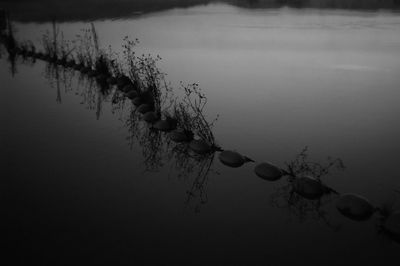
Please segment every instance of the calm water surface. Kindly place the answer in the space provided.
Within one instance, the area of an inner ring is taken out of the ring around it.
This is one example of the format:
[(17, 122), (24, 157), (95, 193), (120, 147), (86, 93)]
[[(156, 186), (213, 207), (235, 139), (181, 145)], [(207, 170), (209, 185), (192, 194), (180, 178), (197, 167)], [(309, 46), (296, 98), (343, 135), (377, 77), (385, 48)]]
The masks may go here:
[[(59, 84), (47, 74), (45, 63), (18, 62), (16, 76), (11, 76), (8, 64), (4, 57), (0, 60), (1, 94), (1, 148), (3, 176), (2, 195), (11, 225), (8, 245), (22, 250), (21, 260), (40, 259), (44, 264), (86, 262), (101, 264), (133, 263), (143, 258), (150, 264), (174, 265), (178, 264), (281, 265), (297, 264), (320, 265), (383, 265), (396, 265), (400, 246), (378, 233), (375, 217), (365, 222), (354, 222), (340, 215), (334, 207), (335, 197), (327, 198), (318, 210), (312, 202), (304, 201), (289, 207), (285, 199), (286, 180), (270, 183), (256, 177), (251, 163), (237, 169), (226, 168), (215, 158), (208, 176), (198, 178), (198, 169), (210, 162), (190, 162), (196, 169), (184, 173), (167, 149), (164, 139), (153, 149), (150, 139), (154, 139), (143, 125), (133, 128), (128, 126), (130, 103), (112, 104), (112, 95), (101, 96), (87, 81), (78, 81), (78, 74), (60, 73), (66, 81)], [(336, 172), (324, 178), (324, 182), (341, 192), (354, 192), (365, 196), (377, 205), (397, 197), (394, 191), (400, 189), (400, 179), (397, 163), (400, 152), (400, 126), (398, 122), (400, 111), (400, 15), (386, 12), (358, 12), (303, 9), (246, 10), (225, 5), (210, 5), (185, 9), (178, 9), (127, 19), (95, 21), (102, 46), (121, 50), (123, 36), (139, 37), (138, 53), (160, 54), (163, 59), (159, 65), (175, 87), (180, 82), (199, 82), (208, 98), (206, 114), (211, 118), (220, 115), (214, 131), (218, 143), (225, 148), (239, 151), (258, 161), (270, 161), (282, 166), (308, 145), (312, 160), (323, 161), (327, 156), (340, 157), (346, 165), (345, 172)], [(43, 32), (52, 28), (50, 24), (16, 23), (17, 36), (19, 40), (30, 39), (38, 43)], [(72, 39), (88, 24), (76, 22), (59, 25), (66, 39)]]

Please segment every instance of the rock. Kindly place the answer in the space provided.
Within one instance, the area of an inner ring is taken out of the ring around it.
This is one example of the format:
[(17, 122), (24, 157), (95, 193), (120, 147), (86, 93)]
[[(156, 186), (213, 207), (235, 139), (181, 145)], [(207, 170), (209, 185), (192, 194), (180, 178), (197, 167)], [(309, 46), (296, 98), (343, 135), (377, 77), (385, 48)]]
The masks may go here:
[(75, 61), (71, 60), (67, 62), (66, 65), (66, 66), (71, 68), (75, 66)]
[(34, 57), (38, 59), (41, 59), (43, 55), (41, 52), (36, 52), (38, 53), (34, 53)]
[(206, 154), (211, 152), (212, 151), (212, 147), (209, 144), (202, 140), (192, 140), (189, 145), (189, 148), (193, 151), (199, 154)]
[(132, 90), (133, 91), (130, 91), (126, 93), (125, 92), (125, 96), (129, 98), (129, 99), (133, 99), (137, 97), (138, 97), (138, 93), (136, 91)]
[(84, 65), (82, 64), (76, 64), (73, 68), (78, 71), (80, 71), (83, 67), (84, 69)]
[(173, 130), (173, 129), (170, 124), (167, 120), (160, 120), (158, 121), (154, 124), (154, 128), (161, 131), (169, 131)]
[(152, 106), (151, 106), (148, 104), (141, 104), (137, 109), (138, 112), (142, 114), (146, 113), (153, 110)]
[(304, 176), (304, 177), (295, 178), (293, 182), (293, 188), (296, 193), (303, 197), (307, 199), (313, 200), (314, 199), (318, 199), (323, 196), (326, 190), (322, 183), (314, 178), (308, 176)]
[(117, 81), (115, 77), (111, 77), (107, 78), (107, 83), (112, 84), (110, 85), (115, 85)]
[(257, 165), (254, 170), (257, 176), (263, 179), (270, 181), (275, 181), (280, 179), (283, 175), (283, 173), (281, 169), (276, 166), (271, 164), (267, 162), (264, 162)]
[(106, 84), (107, 76), (104, 74), (99, 74), (96, 76), (96, 80), (101, 83), (104, 84)]
[(369, 201), (363, 197), (355, 194), (345, 194), (340, 196), (336, 203), (336, 207), (341, 214), (353, 220), (361, 221), (369, 219), (374, 212), (375, 209)]
[(172, 117), (167, 117), (166, 120), (169, 124), (170, 128), (170, 130), (175, 130), (177, 127), (178, 123), (177, 119), (171, 118)]
[(154, 112), (152, 111), (148, 111), (150, 112), (146, 112), (142, 117), (143, 120), (149, 123), (153, 123), (159, 120), (159, 116)]
[(88, 73), (90, 73), (88, 72), (93, 70), (89, 67), (84, 67), (80, 69), (81, 72), (85, 74)]
[(222, 151), (219, 155), (219, 160), (225, 165), (236, 168), (242, 166), (246, 161), (244, 157), (240, 154), (236, 152), (226, 150), (228, 151)]
[(118, 77), (116, 81), (118, 87), (121, 88), (122, 88), (130, 84), (132, 84), (132, 83), (129, 77), (128, 77), (124, 75), (123, 75), (119, 77)]
[(129, 92), (134, 91), (136, 92), (135, 88), (133, 84), (129, 84), (125, 86), (121, 89), (121, 90), (126, 93)]
[(193, 138), (193, 133), (188, 131), (176, 130), (169, 134), (169, 137), (172, 141), (180, 143), (181, 142), (188, 142), (192, 140)]
[(45, 59), (44, 58), (44, 54), (40, 52), (36, 54), (36, 58), (40, 59), (41, 60)]
[(136, 106), (140, 106), (143, 102), (141, 98), (139, 97), (135, 97), (132, 101), (132, 103)]
[(89, 72), (87, 73), (89, 77), (94, 77), (98, 75), (98, 72), (94, 70), (89, 70), (91, 71), (87, 71)]

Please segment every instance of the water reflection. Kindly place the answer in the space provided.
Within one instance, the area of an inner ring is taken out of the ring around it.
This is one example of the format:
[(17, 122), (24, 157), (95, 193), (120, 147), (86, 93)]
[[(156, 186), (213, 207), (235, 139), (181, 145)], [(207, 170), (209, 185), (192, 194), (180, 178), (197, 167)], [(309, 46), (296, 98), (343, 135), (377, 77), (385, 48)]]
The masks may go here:
[(6, 49), (8, 56), (8, 61), (10, 64), (10, 70), (12, 77), (13, 75), (14, 77), (17, 72), (16, 65), (17, 49), (17, 44), (14, 35), (14, 31), (12, 27), (13, 27), (10, 21), (9, 15), (6, 11), (0, 10), (1, 18), (0, 42), (0, 54), (2, 54), (4, 49), (5, 51)]
[(324, 207), (328, 206), (337, 198), (338, 192), (322, 183), (322, 180), (334, 170), (339, 171), (344, 171), (345, 167), (340, 158), (333, 159), (328, 157), (325, 163), (314, 161), (309, 158), (308, 147), (305, 147), (295, 158), (287, 162), (283, 171), (288, 177), (285, 185), (280, 187), (272, 194), (271, 199), (272, 205), (279, 208), (286, 209), (295, 216), (302, 222), (308, 219), (312, 219), (323, 222), (334, 230), (338, 230), (341, 226), (332, 224), (329, 218), (329, 214)]
[[(187, 142), (177, 143), (171, 140), (168, 132), (163, 132), (154, 128), (154, 124), (143, 121), (142, 114), (137, 111), (138, 109), (122, 90), (117, 86), (102, 82), (97, 79), (79, 71), (51, 62), (46, 62), (44, 76), (56, 92), (56, 102), (62, 104), (62, 93), (73, 93), (81, 98), (81, 103), (89, 110), (94, 110), (97, 119), (101, 119), (103, 103), (111, 104), (111, 112), (115, 114), (128, 131), (127, 139), (129, 148), (140, 147), (144, 159), (143, 163), (147, 172), (158, 172), (165, 164), (171, 163), (174, 175), (179, 179), (186, 181), (192, 179), (191, 185), (188, 189), (185, 203), (188, 208), (196, 212), (200, 211), (201, 206), (208, 202), (207, 191), (207, 182), (211, 173), (216, 173), (213, 169), (215, 152), (200, 154), (193, 151)], [(281, 188), (273, 195), (274, 201), (274, 206), (283, 207), (276, 202), (284, 201), (287, 207), (303, 219), (310, 216), (311, 209), (323, 218), (320, 209), (322, 201), (319, 196), (316, 201), (310, 200), (300, 195), (293, 184), (298, 180), (297, 176), (308, 174), (315, 176), (319, 180), (328, 173), (330, 168), (334, 166), (343, 166), (339, 159), (331, 161), (325, 166), (312, 161), (307, 160), (307, 149), (304, 149), (295, 159), (287, 163), (287, 170), (282, 170), (288, 178), (288, 185)], [(31, 65), (37, 61), (34, 57), (22, 56), (21, 63)], [(203, 131), (204, 136), (214, 141), (210, 127), (207, 131)], [(185, 105), (180, 105), (182, 113)], [(200, 113), (205, 104), (201, 104)], [(191, 131), (191, 127), (185, 129)]]
[(296, 193), (293, 187), (293, 183), (288, 182), (287, 184), (283, 186), (278, 188), (271, 196), (271, 204), (278, 208), (287, 210), (291, 214), (298, 218), (298, 222), (303, 222), (310, 219), (318, 221), (322, 221), (326, 225), (335, 230), (340, 230), (340, 225), (332, 223), (330, 219), (330, 215), (326, 208), (328, 206), (334, 201), (336, 197), (330, 195), (326, 195), (322, 197), (315, 200), (311, 200), (307, 199)]
[[(71, 68), (66, 68), (47, 61), (45, 68), (45, 77), (56, 91), (56, 101), (62, 104), (62, 93), (73, 93), (81, 98), (81, 103), (89, 110), (95, 111), (97, 120), (100, 119), (102, 112), (102, 107), (104, 103), (110, 104), (112, 113), (116, 115), (128, 132), (127, 137), (128, 145), (133, 149), (140, 146), (146, 172), (157, 172), (166, 164), (171, 163), (171, 172), (177, 178), (184, 181), (193, 180), (187, 191), (187, 196), (185, 200), (185, 204), (191, 211), (200, 212), (200, 206), (207, 203), (207, 194), (206, 189), (207, 181), (211, 172), (214, 159), (214, 153), (211, 153), (203, 155), (197, 154), (190, 150), (187, 143), (176, 143), (170, 140), (168, 133), (155, 129), (152, 124), (147, 123), (141, 119), (142, 115), (136, 110), (138, 109), (128, 97), (116, 86), (112, 86), (99, 81)], [(24, 60), (20, 63), (32, 63), (32, 60)], [(73, 81), (77, 79), (77, 83)]]
[[(96, 60), (91, 60), (93, 55), (78, 57), (83, 58), (79, 63), (75, 62), (72, 66), (82, 64), (79, 72), (70, 67), (66, 67), (69, 59), (64, 50), (49, 48), (45, 74), (57, 92), (56, 101), (62, 104), (62, 88), (66, 93), (74, 91), (74, 76), (78, 73), (79, 85), (75, 91), (82, 98), (82, 102), (89, 110), (95, 110), (96, 118), (101, 119), (103, 102), (111, 103), (113, 112), (119, 114), (119, 118), (128, 130), (128, 141), (131, 149), (138, 143), (143, 156), (146, 171), (157, 171), (172, 159), (179, 173), (179, 177), (184, 179), (193, 178), (192, 184), (187, 192), (186, 205), (197, 213), (203, 204), (207, 203), (207, 185), (209, 176), (212, 171), (215, 152), (223, 150), (216, 145), (211, 128), (213, 122), (207, 123), (202, 114), (206, 101), (201, 101), (206, 97), (197, 91), (197, 85), (193, 84), (183, 88), (188, 98), (194, 90), (199, 99), (194, 103), (186, 97), (183, 105), (179, 104), (170, 109), (168, 104), (168, 95), (159, 93), (162, 79), (162, 75), (153, 68), (153, 60), (148, 57), (138, 58), (138, 64), (134, 63), (129, 65), (134, 71), (129, 77), (121, 71), (121, 65), (112, 66), (103, 72), (97, 63), (99, 58), (98, 48), (95, 49)], [(328, 194), (339, 194), (335, 190), (322, 183), (321, 178), (328, 174), (330, 167), (344, 168), (340, 159), (329, 160), (326, 166), (307, 159), (307, 150), (303, 150), (296, 158), (286, 164), (287, 169), (281, 171), (288, 177), (286, 185), (281, 188), (272, 196), (274, 205), (280, 208), (287, 208), (301, 220), (312, 218), (323, 221), (336, 230), (337, 226), (331, 224), (323, 208), (333, 199)], [(129, 96), (127, 86), (132, 88), (143, 96), (141, 104), (150, 104), (158, 118), (164, 117), (164, 121), (168, 122), (167, 118), (176, 119), (175, 127), (180, 124), (187, 132), (194, 133), (211, 144), (206, 152), (199, 154), (193, 152), (189, 145), (173, 143), (164, 131), (170, 131), (174, 128), (168, 127), (164, 130), (157, 128), (154, 123), (146, 123), (141, 119), (142, 115)], [(36, 58), (43, 58), (29, 42), (16, 47), (9, 45), (12, 34), (8, 34), (3, 38), (6, 47), (10, 54), (14, 54), (13, 65), (20, 54), (22, 63), (29, 64), (35, 63)], [(393, 219), (394, 214), (390, 214), (384, 219), (383, 226), (386, 231), (391, 230), (389, 226), (384, 224)], [(105, 81), (112, 77), (107, 76), (112, 74), (117, 80), (117, 86)], [(188, 113), (187, 107), (192, 108), (193, 113)], [(197, 122), (185, 128), (192, 120)], [(134, 58), (128, 52), (128, 59)], [(312, 179), (306, 176), (312, 174)], [(139, 78), (142, 74), (146, 78)]]

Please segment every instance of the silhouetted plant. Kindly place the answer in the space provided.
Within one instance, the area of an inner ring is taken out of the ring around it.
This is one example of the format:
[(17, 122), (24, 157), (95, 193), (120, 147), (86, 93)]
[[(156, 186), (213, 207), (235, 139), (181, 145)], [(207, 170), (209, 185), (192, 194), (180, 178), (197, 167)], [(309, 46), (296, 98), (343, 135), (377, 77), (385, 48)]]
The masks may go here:
[(295, 159), (285, 163), (287, 168), (285, 173), (290, 176), (295, 177), (307, 175), (310, 175), (320, 181), (321, 177), (327, 175), (332, 168), (335, 168), (342, 171), (345, 169), (343, 162), (340, 158), (333, 159), (330, 157), (327, 158), (327, 162), (324, 164), (317, 162), (309, 160), (308, 153), (308, 147), (306, 147), (297, 155), (296, 155)]
[(95, 43), (97, 42), (93, 40), (94, 36), (93, 31), (92, 29), (82, 29), (80, 34), (76, 35), (77, 39), (74, 44), (77, 46), (76, 56), (79, 62), (80, 63), (87, 67), (92, 68), (94, 65), (95, 60), (96, 56), (96, 48)]
[(69, 59), (70, 56), (75, 49), (75, 47), (71, 47), (70, 44), (70, 42), (65, 40), (63, 32), (61, 32), (61, 39), (59, 43), (57, 43), (58, 49), (58, 53), (57, 58), (63, 62), (64, 63), (66, 63)]
[(139, 39), (131, 39), (127, 36), (125, 36), (123, 40), (123, 46), (122, 44), (124, 59), (126, 63), (126, 69), (123, 69), (123, 67), (119, 65), (118, 72), (119, 70), (119, 74), (121, 74), (125, 71), (126, 71), (131, 79), (140, 82), (140, 77), (139, 79), (137, 65), (136, 52), (134, 49), (139, 43)]
[(216, 147), (216, 142), (212, 130), (213, 127), (218, 118), (218, 116), (210, 122), (206, 118), (204, 113), (204, 109), (207, 103), (207, 97), (202, 92), (197, 83), (190, 84), (184, 85), (181, 81), (181, 89), (183, 90), (184, 96), (182, 101), (176, 100), (174, 106), (174, 115), (178, 121), (179, 127), (189, 132), (193, 132), (197, 136), (211, 145)]

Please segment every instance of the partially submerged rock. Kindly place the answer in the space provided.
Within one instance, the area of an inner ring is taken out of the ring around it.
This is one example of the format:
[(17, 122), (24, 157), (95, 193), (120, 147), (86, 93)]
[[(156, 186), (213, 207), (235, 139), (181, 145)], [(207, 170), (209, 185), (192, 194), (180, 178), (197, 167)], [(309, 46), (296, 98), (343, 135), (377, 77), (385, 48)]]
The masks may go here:
[(54, 62), (58, 65), (65, 65), (66, 61), (63, 59), (58, 59)]
[(67, 67), (73, 68), (75, 65), (75, 61), (73, 60), (69, 60), (66, 64)]
[(76, 64), (73, 68), (78, 71), (81, 71), (84, 67), (84, 66), (81, 62), (80, 64)]
[(196, 153), (201, 154), (206, 154), (212, 152), (212, 147), (206, 142), (202, 140), (192, 140), (189, 145), (189, 148)]
[(98, 72), (95, 70), (91, 70), (86, 74), (90, 77), (94, 77), (98, 75)]
[(104, 74), (99, 74), (96, 76), (96, 80), (101, 83), (103, 84), (107, 83), (106, 80), (107, 80), (107, 76)]
[(257, 165), (254, 170), (257, 176), (263, 179), (270, 181), (274, 181), (278, 180), (284, 175), (282, 170), (278, 167), (267, 162), (264, 162)]
[(365, 198), (359, 195), (353, 194), (345, 194), (340, 196), (336, 203), (336, 207), (341, 214), (353, 220), (361, 221), (369, 219), (373, 213), (374, 213), (375, 209), (371, 203)]
[(107, 83), (112, 84), (110, 85), (115, 85), (117, 81), (115, 77), (111, 77), (107, 78)]
[(44, 57), (44, 54), (42, 52), (38, 52), (38, 54), (37, 52), (35, 56), (37, 59), (41, 59), (41, 61)]
[(151, 105), (147, 104), (141, 104), (137, 109), (138, 112), (142, 114), (146, 113), (153, 110), (153, 107)]
[(159, 116), (154, 112), (152, 111), (148, 111), (150, 112), (146, 112), (142, 117), (143, 120), (149, 123), (153, 123), (159, 120)]
[(92, 69), (88, 67), (84, 67), (80, 69), (81, 72), (85, 74), (92, 70)]
[(130, 91), (126, 93), (125, 92), (126, 97), (130, 98), (128, 99), (133, 99), (137, 97), (138, 95), (139, 94), (135, 91), (134, 90)]
[(248, 159), (240, 154), (234, 151), (230, 151), (229, 150), (225, 151), (222, 151), (219, 155), (219, 160), (225, 165), (232, 167), (239, 167), (243, 165), (244, 163), (248, 161)]
[(135, 86), (134, 88), (133, 84), (129, 84), (125, 86), (121, 89), (121, 90), (126, 93), (133, 91), (137, 92), (135, 90)]
[(141, 97), (135, 97), (134, 99), (133, 97), (132, 103), (136, 106), (141, 106), (139, 105), (143, 104), (143, 99), (142, 101)]
[(121, 88), (122, 88), (132, 83), (129, 77), (125, 76), (126, 75), (122, 75), (118, 77), (116, 81), (118, 87)]
[(294, 178), (293, 183), (293, 190), (299, 195), (307, 199), (314, 200), (314, 199), (318, 199), (323, 196), (327, 190), (326, 189), (324, 185), (318, 180), (312, 177), (306, 176), (302, 177)]

